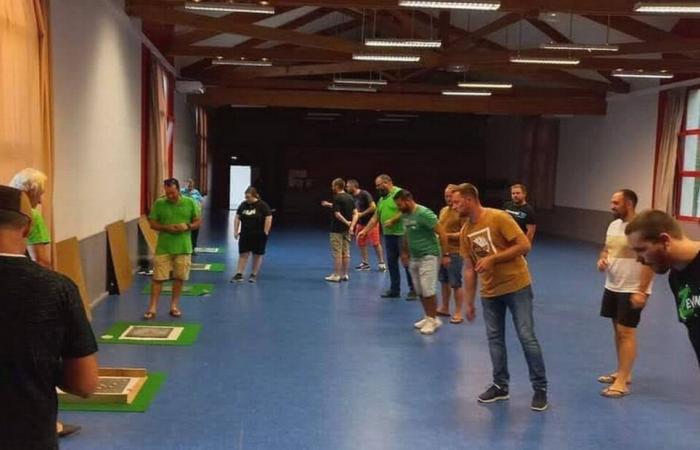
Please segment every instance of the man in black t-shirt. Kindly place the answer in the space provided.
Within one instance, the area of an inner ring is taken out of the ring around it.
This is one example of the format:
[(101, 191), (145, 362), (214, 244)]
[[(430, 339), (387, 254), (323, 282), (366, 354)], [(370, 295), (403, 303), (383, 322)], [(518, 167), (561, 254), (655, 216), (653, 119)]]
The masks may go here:
[(331, 282), (349, 281), (350, 245), (354, 229), (358, 219), (358, 215), (354, 200), (352, 196), (345, 192), (345, 180), (338, 178), (333, 181), (331, 186), (334, 195), (333, 202), (323, 201), (321, 206), (331, 208), (333, 214), (331, 219), (330, 244), (334, 262), (334, 273), (326, 277), (325, 280)]
[(655, 272), (661, 274), (670, 270), (669, 277), (670, 288), (675, 296), (678, 319), (687, 326), (689, 339), (694, 349), (700, 366), (700, 242), (692, 240), (685, 236), (678, 222), (666, 213), (656, 210), (647, 210), (637, 215), (627, 226), (625, 231), (629, 245), (637, 255), (638, 261), (650, 267)]
[(26, 240), (31, 224), (31, 207), (28, 197), (21, 191), (5, 186), (0, 187), (0, 317), (4, 320), (0, 332), (0, 446), (4, 450), (58, 449), (56, 430), (57, 402), (56, 387), (73, 394), (88, 397), (97, 387), (97, 346), (76, 285), (65, 276), (41, 267), (26, 257)]
[(368, 271), (372, 269), (369, 263), (369, 255), (368, 246), (371, 245), (374, 249), (376, 253), (378, 262), (378, 270), (384, 272), (387, 270), (383, 255), (383, 250), (380, 240), (380, 232), (379, 227), (373, 227), (367, 234), (360, 237), (359, 234), (368, 224), (376, 210), (376, 205), (371, 194), (365, 190), (360, 189), (358, 180), (351, 179), (347, 181), (347, 192), (354, 197), (356, 209), (358, 210), (358, 222), (355, 229), (355, 234), (358, 236), (357, 243), (361, 253), (361, 264), (355, 268), (360, 271)]
[(251, 253), (253, 254), (253, 267), (248, 282), (256, 283), (265, 252), (268, 238), (272, 225), (272, 212), (270, 208), (261, 198), (257, 190), (253, 187), (249, 187), (245, 192), (245, 201), (238, 206), (234, 223), (234, 237), (239, 240), (239, 259), (236, 273), (230, 282), (243, 282), (243, 271), (244, 271)]
[(522, 184), (516, 184), (511, 187), (511, 197), (512, 201), (505, 202), (503, 209), (510, 214), (528, 238), (531, 243), (533, 242), (536, 229), (535, 215), (535, 211), (527, 202), (527, 192), (526, 187)]

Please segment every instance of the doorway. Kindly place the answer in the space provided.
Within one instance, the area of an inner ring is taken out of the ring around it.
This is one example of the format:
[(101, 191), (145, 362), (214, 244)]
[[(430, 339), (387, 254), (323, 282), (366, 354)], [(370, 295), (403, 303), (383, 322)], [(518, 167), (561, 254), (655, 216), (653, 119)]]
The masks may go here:
[(229, 210), (236, 210), (240, 204), (244, 199), (245, 190), (251, 185), (251, 177), (252, 173), (251, 166), (232, 165), (230, 166), (229, 193)]

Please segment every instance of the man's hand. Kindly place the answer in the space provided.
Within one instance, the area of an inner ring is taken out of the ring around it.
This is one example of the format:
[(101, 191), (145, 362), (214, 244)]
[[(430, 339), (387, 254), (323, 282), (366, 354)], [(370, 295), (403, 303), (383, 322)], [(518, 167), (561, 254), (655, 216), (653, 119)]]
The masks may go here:
[(442, 267), (446, 268), (446, 269), (450, 266), (451, 260), (450, 256), (443, 256), (441, 260)]
[(481, 273), (488, 272), (492, 271), (495, 264), (495, 256), (488, 256), (478, 260), (474, 268), (477, 273)]
[(367, 229), (363, 229), (357, 234), (357, 238), (360, 239), (364, 238), (367, 234)]
[(188, 224), (182, 223), (178, 224), (174, 224), (168, 225), (166, 227), (166, 231), (170, 233), (176, 234), (184, 232), (188, 230)]
[(606, 271), (608, 267), (608, 263), (607, 258), (600, 258), (597, 263), (597, 267), (600, 272), (604, 272)]
[(325, 207), (330, 208), (333, 206), (332, 203), (329, 202), (324, 200), (324, 201), (321, 202), (321, 206)]
[(400, 257), (402, 264), (404, 267), (408, 267), (409, 263), (409, 255), (406, 253), (402, 252)]
[(348, 224), (349, 228), (349, 234), (351, 237), (355, 235), (355, 231), (354, 228), (350, 227), (350, 224)]
[(236, 232), (238, 233), (234, 233), (234, 239), (237, 240), (238, 240), (240, 236), (240, 232)]
[(476, 316), (476, 309), (474, 304), (472, 303), (467, 303), (466, 308), (466, 317), (469, 322), (475, 321), (474, 320)]
[(632, 309), (636, 309), (640, 310), (644, 308), (646, 304), (648, 296), (646, 294), (642, 293), (632, 293), (630, 296), (630, 301)]
[(399, 221), (401, 217), (400, 216), (396, 216), (396, 217), (389, 219), (384, 222), (384, 227), (391, 227), (395, 225)]

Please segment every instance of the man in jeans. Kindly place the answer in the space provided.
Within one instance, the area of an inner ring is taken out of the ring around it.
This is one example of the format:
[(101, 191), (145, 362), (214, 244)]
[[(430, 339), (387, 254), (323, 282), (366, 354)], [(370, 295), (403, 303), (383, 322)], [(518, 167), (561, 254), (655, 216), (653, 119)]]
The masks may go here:
[(461, 251), (465, 264), (464, 272), (467, 307), (467, 314), (473, 314), (477, 273), (481, 286), (482, 306), (493, 369), (493, 384), (477, 398), (480, 403), (490, 403), (509, 398), (509, 377), (505, 336), (505, 325), (506, 311), (510, 310), (516, 331), (524, 351), (534, 392), (531, 409), (537, 411), (547, 410), (547, 384), (544, 361), (539, 344), (534, 332), (533, 307), (530, 275), (524, 256), (532, 247), (527, 237), (512, 218), (506, 212), (481, 206), (477, 187), (465, 182), (456, 189), (453, 195), (453, 205), (461, 216), (469, 219), (462, 229), (460, 239)]
[[(394, 185), (390, 175), (382, 174), (375, 179), (376, 188), (381, 197), (378, 202), (376, 211), (367, 225), (358, 235), (358, 239), (365, 238), (372, 229), (380, 223), (383, 231), (386, 249), (386, 257), (390, 278), (390, 289), (381, 294), (381, 298), (400, 298), (400, 284), (401, 280), (399, 262), (404, 229), (401, 219), (401, 214), (395, 202), (393, 197), (402, 189)], [(409, 293), (405, 299), (409, 300), (416, 300), (417, 298), (410, 273), (406, 267), (406, 275), (409, 288)]]
[(442, 324), (441, 320), (437, 317), (436, 304), (436, 289), (438, 264), (440, 253), (440, 245), (437, 234), (444, 240), (442, 230), (433, 211), (415, 202), (411, 193), (404, 189), (396, 193), (394, 199), (402, 215), (402, 219), (405, 230), (401, 256), (403, 263), (409, 266), (416, 292), (420, 298), (424, 311), (424, 317), (413, 325), (421, 334), (428, 335), (434, 334)]

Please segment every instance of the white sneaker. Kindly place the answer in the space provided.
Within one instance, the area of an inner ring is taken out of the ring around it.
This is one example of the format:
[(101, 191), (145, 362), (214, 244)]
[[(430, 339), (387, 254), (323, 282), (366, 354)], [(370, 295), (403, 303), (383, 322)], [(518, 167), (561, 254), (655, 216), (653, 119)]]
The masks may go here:
[(387, 267), (386, 264), (379, 264), (378, 267), (378, 271), (381, 272), (385, 272), (387, 271)]
[(420, 329), (420, 333), (424, 335), (433, 335), (442, 324), (442, 321), (438, 318), (432, 318), (428, 317), (425, 325)]
[(326, 281), (331, 282), (339, 282), (341, 281), (341, 277), (335, 273), (324, 278)]
[(341, 281), (345, 281), (345, 282), (349, 281), (350, 278), (349, 275), (345, 275), (341, 277)]
[(428, 316), (425, 316), (425, 317), (417, 322), (414, 323), (414, 327), (417, 329), (419, 329), (423, 328), (426, 324), (428, 320)]

